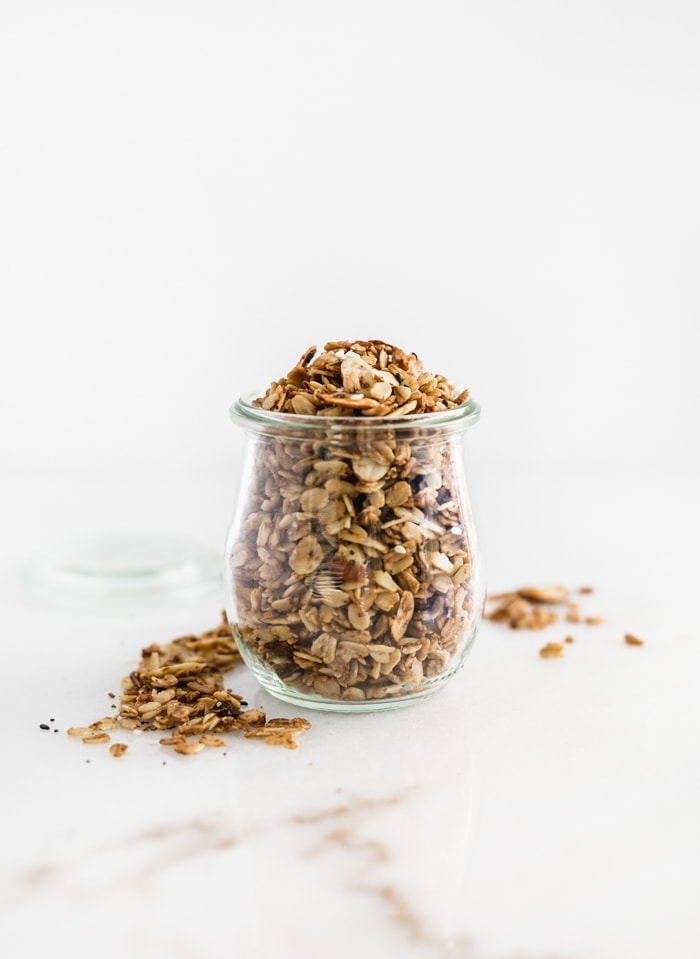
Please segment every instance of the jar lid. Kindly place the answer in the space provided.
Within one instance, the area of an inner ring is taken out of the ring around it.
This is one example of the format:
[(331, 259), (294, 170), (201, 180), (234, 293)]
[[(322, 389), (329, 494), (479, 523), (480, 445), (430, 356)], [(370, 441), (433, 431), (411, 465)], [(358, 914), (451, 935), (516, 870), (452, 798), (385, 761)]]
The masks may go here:
[(153, 599), (190, 600), (216, 587), (222, 587), (223, 563), (221, 558), (190, 540), (166, 534), (105, 532), (82, 537), (58, 544), (42, 557), (30, 563), (25, 571), (24, 585), (31, 594), (42, 599), (73, 605), (101, 605), (114, 602)]

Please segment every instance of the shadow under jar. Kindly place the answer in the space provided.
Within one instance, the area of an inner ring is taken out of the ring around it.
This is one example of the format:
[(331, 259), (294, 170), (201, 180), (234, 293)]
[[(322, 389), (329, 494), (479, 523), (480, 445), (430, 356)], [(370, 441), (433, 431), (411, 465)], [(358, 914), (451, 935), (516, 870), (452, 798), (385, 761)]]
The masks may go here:
[(478, 421), (480, 409), (472, 400), (444, 412), (391, 418), (318, 417), (266, 411), (242, 397), (231, 409), (232, 419), (246, 431), (246, 445), (237, 503), (226, 546), (225, 575), (227, 611), (242, 657), (264, 688), (279, 699), (312, 708), (340, 711), (376, 710), (400, 706), (427, 696), (442, 687), (461, 666), (475, 638), (483, 609), (484, 587), (481, 563), (463, 470), (463, 440), (466, 429)]

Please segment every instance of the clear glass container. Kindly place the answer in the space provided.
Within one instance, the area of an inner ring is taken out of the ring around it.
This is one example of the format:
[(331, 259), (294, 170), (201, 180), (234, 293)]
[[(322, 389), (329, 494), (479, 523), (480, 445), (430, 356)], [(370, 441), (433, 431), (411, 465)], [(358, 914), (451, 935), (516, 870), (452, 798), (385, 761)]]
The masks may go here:
[(266, 411), (252, 405), (250, 397), (240, 399), (231, 409), (232, 420), (246, 431), (246, 444), (236, 506), (227, 540), (224, 575), (227, 611), (243, 659), (265, 689), (278, 698), (300, 706), (337, 711), (379, 710), (419, 700), (441, 688), (460, 668), (476, 637), (484, 602), (484, 577), (464, 474), (464, 434), (479, 418), (480, 408), (471, 399), (448, 411), (405, 417), (318, 417)]

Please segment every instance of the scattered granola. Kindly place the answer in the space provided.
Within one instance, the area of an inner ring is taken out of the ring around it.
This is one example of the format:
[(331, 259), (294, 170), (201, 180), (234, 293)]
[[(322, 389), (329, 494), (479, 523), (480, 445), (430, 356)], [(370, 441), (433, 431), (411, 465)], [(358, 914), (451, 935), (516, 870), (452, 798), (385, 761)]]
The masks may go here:
[[(488, 597), (488, 604), (497, 604), (484, 615), (486, 619), (496, 622), (505, 622), (515, 629), (543, 629), (559, 621), (561, 607), (565, 608), (564, 619), (569, 623), (575, 624), (583, 622), (589, 625), (598, 625), (604, 622), (603, 617), (595, 616), (581, 617), (579, 604), (571, 600), (569, 590), (561, 586), (542, 588), (525, 587), (512, 592), (497, 594)], [(578, 593), (592, 593), (591, 587), (582, 587)]]
[(498, 604), (485, 614), (485, 618), (495, 622), (506, 622), (514, 629), (543, 629), (559, 620), (558, 614), (551, 607), (566, 604), (570, 593), (563, 587), (554, 587), (543, 589), (528, 587), (513, 592), (498, 594), (489, 597), (488, 602)]
[[(311, 346), (288, 375), (275, 383), (252, 404), (264, 410), (315, 418), (317, 429), (304, 431), (292, 425), (257, 437), (243, 521), (228, 548), (238, 639), (265, 668), (288, 687), (332, 701), (361, 702), (405, 695), (435, 684), (456, 667), (480, 616), (473, 527), (462, 491), (459, 456), (441, 428), (434, 435), (417, 416), (456, 408), (467, 400), (468, 391), (457, 392), (444, 377), (424, 371), (417, 356), (377, 340), (328, 342), (319, 356)], [(397, 424), (366, 423), (377, 417), (397, 419)], [(334, 418), (326, 426), (321, 417)]]
[[(207, 747), (217, 748), (227, 744), (219, 734), (238, 731), (249, 737), (251, 733), (269, 744), (297, 748), (296, 735), (310, 728), (310, 723), (303, 718), (267, 720), (262, 710), (242, 710), (243, 699), (224, 687), (222, 674), (241, 660), (226, 615), (222, 612), (222, 622), (216, 627), (199, 635), (184, 636), (166, 645), (152, 645), (143, 650), (140, 665), (121, 681), (123, 689), (117, 714), (97, 720), (88, 727), (72, 727), (66, 732), (88, 744), (102, 744), (110, 741), (110, 735), (103, 730), (119, 728), (136, 731), (153, 730), (170, 732), (159, 741), (182, 755), (195, 754)], [(122, 757), (128, 748), (125, 744), (115, 743), (110, 746), (111, 755)]]
[[(542, 589), (528, 587), (512, 592), (493, 595), (487, 598), (487, 603), (497, 604), (484, 617), (495, 622), (506, 622), (513, 628), (542, 629), (558, 621), (557, 607), (565, 607), (565, 620), (569, 623), (582, 623), (588, 625), (602, 625), (605, 621), (603, 616), (580, 615), (579, 604), (571, 601), (569, 591), (563, 587), (554, 587)], [(543, 658), (555, 658), (563, 655), (564, 645), (560, 643), (548, 643), (538, 651)], [(624, 633), (624, 643), (633, 646), (643, 646), (645, 641), (630, 633)], [(577, 593), (585, 595), (593, 593), (593, 587), (580, 587)], [(573, 635), (567, 635), (562, 643), (571, 644), (575, 641)]]

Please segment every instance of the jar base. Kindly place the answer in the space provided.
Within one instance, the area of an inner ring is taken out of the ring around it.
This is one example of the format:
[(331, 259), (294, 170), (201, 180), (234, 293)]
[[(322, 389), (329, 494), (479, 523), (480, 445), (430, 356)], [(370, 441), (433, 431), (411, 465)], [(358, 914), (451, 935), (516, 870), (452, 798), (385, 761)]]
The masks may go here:
[(437, 677), (429, 684), (418, 690), (406, 692), (398, 695), (360, 700), (335, 700), (315, 694), (298, 691), (282, 682), (275, 674), (261, 666), (259, 660), (252, 655), (244, 643), (238, 639), (234, 628), (234, 636), (243, 660), (263, 689), (278, 700), (305, 709), (341, 713), (363, 713), (384, 711), (401, 708), (431, 697), (443, 689), (449, 681), (463, 666), (475, 638), (475, 633), (465, 648), (458, 663), (451, 669)]

